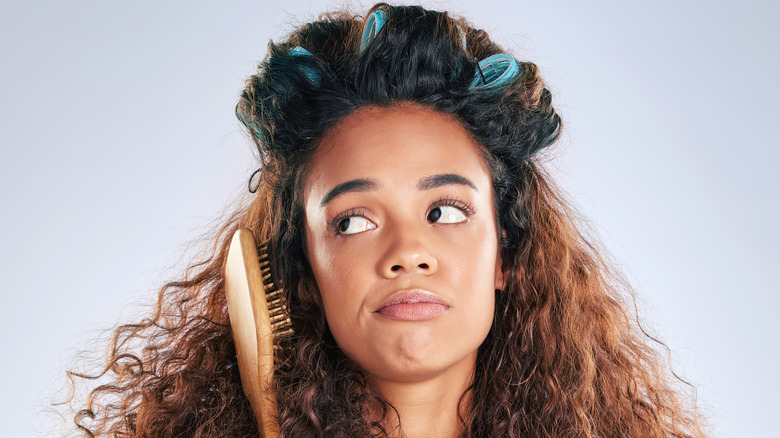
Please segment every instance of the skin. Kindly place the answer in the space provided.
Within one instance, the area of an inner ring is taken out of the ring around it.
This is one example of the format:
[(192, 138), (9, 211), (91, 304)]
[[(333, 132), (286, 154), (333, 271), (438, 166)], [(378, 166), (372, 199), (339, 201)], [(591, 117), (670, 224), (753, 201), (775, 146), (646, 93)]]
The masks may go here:
[(349, 115), (324, 137), (311, 159), (304, 187), (305, 229), (308, 255), (321, 296), (330, 330), (341, 349), (365, 373), (372, 389), (382, 395), (398, 410), (404, 430), (402, 435), (394, 418), (387, 425), (398, 436), (457, 436), (458, 428), (458, 401), (473, 379), (477, 350), (488, 334), (493, 319), (495, 290), (503, 287), (491, 178), (476, 144), (456, 119), (417, 105), (403, 104), (387, 108), (365, 107)]

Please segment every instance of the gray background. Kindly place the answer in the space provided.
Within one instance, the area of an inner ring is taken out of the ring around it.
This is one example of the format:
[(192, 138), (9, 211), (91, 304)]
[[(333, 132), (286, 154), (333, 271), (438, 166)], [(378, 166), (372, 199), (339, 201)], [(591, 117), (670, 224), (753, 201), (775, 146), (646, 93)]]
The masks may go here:
[[(78, 352), (100, 358), (105, 344), (95, 339), (118, 321), (136, 320), (145, 313), (161, 282), (176, 278), (199, 239), (245, 191), (245, 183), (255, 164), (252, 152), (232, 113), (243, 82), (266, 52), (267, 40), (284, 36), (294, 25), (339, 5), (330, 1), (291, 0), (268, 5), (258, 1), (184, 2), (49, 1), (5, 2), (0, 8), (0, 174), (2, 301), (0, 305), (3, 437), (50, 433), (60, 427), (48, 404), (65, 396), (65, 370), (86, 360)], [(780, 406), (780, 386), (775, 370), (780, 354), (776, 275), (780, 253), (776, 124), (780, 99), (777, 9), (771, 2), (654, 1), (534, 2), (425, 2), (467, 17), (520, 57), (538, 63), (567, 125), (550, 167), (637, 290), (642, 321), (671, 347), (674, 367), (698, 388), (698, 402), (717, 435), (729, 437), (771, 436)]]

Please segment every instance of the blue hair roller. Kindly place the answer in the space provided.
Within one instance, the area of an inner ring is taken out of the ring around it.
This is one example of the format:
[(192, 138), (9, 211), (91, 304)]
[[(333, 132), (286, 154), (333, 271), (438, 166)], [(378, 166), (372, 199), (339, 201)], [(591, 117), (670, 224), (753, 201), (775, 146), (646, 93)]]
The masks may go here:
[(493, 90), (505, 85), (514, 79), (520, 72), (520, 68), (518, 63), (512, 56), (505, 54), (496, 54), (484, 59), (478, 63), (476, 74), (469, 88), (471, 91)]
[(291, 48), (288, 53), (292, 55), (298, 55), (313, 56), (309, 51), (305, 49), (300, 46), (296, 46), (292, 48)]
[[(301, 65), (297, 67), (304, 73), (304, 74), (312, 85), (316, 87), (319, 87), (321, 83), (321, 76), (319, 72), (313, 68), (308, 66)], [(313, 56), (309, 51), (299, 46), (295, 46), (288, 51), (288, 54), (295, 56)]]
[(244, 126), (251, 130), (255, 138), (260, 139), (262, 138), (262, 134), (260, 130), (256, 124), (252, 121), (247, 119), (240, 111), (235, 111), (238, 118)]
[(366, 20), (366, 21), (361, 40), (360, 50), (363, 51), (371, 42), (382, 29), (387, 21), (387, 14), (384, 10), (378, 9), (370, 14)]
[(461, 41), (462, 48), (465, 50), (467, 49), (467, 43), (466, 34), (460, 25), (456, 25), (456, 28), (458, 36)]

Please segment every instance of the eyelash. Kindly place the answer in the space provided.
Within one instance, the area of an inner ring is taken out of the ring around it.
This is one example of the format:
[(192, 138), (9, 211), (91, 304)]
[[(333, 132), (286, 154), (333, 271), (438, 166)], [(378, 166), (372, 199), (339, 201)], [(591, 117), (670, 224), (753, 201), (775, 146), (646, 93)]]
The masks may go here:
[(338, 232), (338, 226), (340, 222), (344, 219), (352, 217), (361, 217), (368, 218), (364, 210), (358, 208), (354, 208), (339, 214), (331, 220), (328, 224), (328, 229), (337, 233), (338, 234), (342, 234)]
[[(473, 216), (476, 212), (476, 211), (472, 204), (452, 197), (444, 197), (432, 203), (427, 212), (437, 207), (448, 206), (456, 208), (460, 210), (468, 217)], [(369, 218), (363, 209), (358, 208), (354, 208), (339, 214), (329, 221), (328, 225), (328, 229), (339, 234), (338, 229), (339, 223), (344, 219), (352, 217), (358, 217)], [(452, 224), (455, 225), (464, 225), (462, 224)]]
[(429, 207), (429, 211), (434, 208), (445, 206), (448, 206), (460, 209), (467, 217), (473, 216), (476, 212), (474, 208), (470, 203), (451, 197), (445, 197), (435, 202)]

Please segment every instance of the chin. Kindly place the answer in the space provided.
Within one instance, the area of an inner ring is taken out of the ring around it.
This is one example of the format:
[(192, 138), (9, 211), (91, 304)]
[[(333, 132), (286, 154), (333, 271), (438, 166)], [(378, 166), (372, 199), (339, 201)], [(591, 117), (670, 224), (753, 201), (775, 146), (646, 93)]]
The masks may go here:
[(369, 380), (380, 380), (385, 382), (408, 383), (417, 383), (452, 374), (472, 376), (475, 367), (478, 349), (488, 332), (483, 336), (470, 343), (459, 345), (441, 342), (431, 342), (423, 336), (410, 336), (397, 341), (392, 347), (379, 350), (363, 350), (356, 354), (345, 352), (361, 370), (365, 372)]

